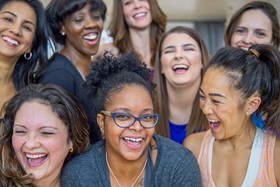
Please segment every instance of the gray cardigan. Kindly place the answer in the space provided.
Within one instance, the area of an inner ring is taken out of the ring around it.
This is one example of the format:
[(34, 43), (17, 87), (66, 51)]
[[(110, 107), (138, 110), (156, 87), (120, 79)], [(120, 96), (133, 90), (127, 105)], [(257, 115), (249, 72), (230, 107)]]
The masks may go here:
[[(151, 186), (154, 187), (185, 187), (190, 186), (192, 187), (201, 186), (201, 179), (199, 167), (197, 162), (191, 151), (179, 144), (170, 140), (155, 134), (154, 137), (157, 140), (158, 152), (156, 163), (152, 168), (149, 184), (145, 183), (145, 187)], [(111, 187), (109, 173), (104, 156), (105, 154), (105, 145), (104, 140), (102, 140), (91, 146), (87, 152), (71, 160), (65, 167), (62, 174), (61, 181), (62, 187), (87, 187), (91, 186), (96, 187)]]

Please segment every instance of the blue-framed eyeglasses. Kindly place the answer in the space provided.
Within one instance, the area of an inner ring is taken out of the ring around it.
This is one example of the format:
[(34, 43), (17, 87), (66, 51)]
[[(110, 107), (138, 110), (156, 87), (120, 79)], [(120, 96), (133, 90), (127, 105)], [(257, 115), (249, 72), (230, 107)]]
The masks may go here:
[(131, 126), (137, 121), (139, 121), (141, 126), (144, 128), (153, 128), (157, 123), (159, 119), (159, 114), (145, 114), (139, 117), (137, 117), (131, 114), (124, 112), (114, 112), (104, 111), (104, 110), (99, 113), (112, 117), (114, 121), (117, 126), (123, 128), (127, 128)]

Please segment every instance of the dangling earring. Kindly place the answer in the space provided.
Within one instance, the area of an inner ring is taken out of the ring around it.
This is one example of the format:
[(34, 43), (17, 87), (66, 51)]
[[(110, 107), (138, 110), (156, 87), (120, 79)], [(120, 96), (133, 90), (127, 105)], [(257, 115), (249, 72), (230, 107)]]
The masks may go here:
[(104, 130), (102, 129), (104, 128), (100, 127), (100, 131), (101, 133), (102, 139), (105, 139), (105, 135), (102, 131)]
[(30, 53), (26, 53), (25, 52), (24, 57), (26, 60), (30, 60), (32, 57), (32, 52), (28, 52)]
[(74, 152), (73, 151), (73, 147), (70, 147), (69, 150), (70, 153)]
[(65, 36), (65, 32), (61, 32), (61, 35), (64, 36)]

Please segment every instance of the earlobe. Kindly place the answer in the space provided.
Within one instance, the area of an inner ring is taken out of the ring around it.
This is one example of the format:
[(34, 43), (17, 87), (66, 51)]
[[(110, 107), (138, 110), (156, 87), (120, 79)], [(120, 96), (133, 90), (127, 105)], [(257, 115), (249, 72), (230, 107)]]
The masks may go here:
[(104, 128), (104, 116), (101, 114), (97, 114), (97, 121), (99, 128), (105, 129)]

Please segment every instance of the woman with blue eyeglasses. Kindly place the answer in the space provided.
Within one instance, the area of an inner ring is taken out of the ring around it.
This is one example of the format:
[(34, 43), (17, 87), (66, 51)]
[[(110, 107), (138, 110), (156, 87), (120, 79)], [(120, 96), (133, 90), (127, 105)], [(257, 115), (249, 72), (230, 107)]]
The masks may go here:
[(87, 78), (86, 85), (95, 104), (94, 111), (99, 111), (95, 116), (103, 137), (103, 139), (90, 147), (86, 153), (69, 162), (64, 169), (62, 176), (62, 186), (72, 186), (84, 187), (91, 186), (135, 187), (143, 186), (147, 187), (152, 186), (201, 186), (201, 180), (199, 168), (196, 160), (192, 153), (181, 145), (155, 134), (155, 127), (159, 119), (159, 115), (154, 113), (153, 97), (155, 85), (149, 81), (150, 78), (149, 71), (134, 52), (130, 52), (117, 58), (110, 53), (106, 53), (91, 66), (91, 72)]

